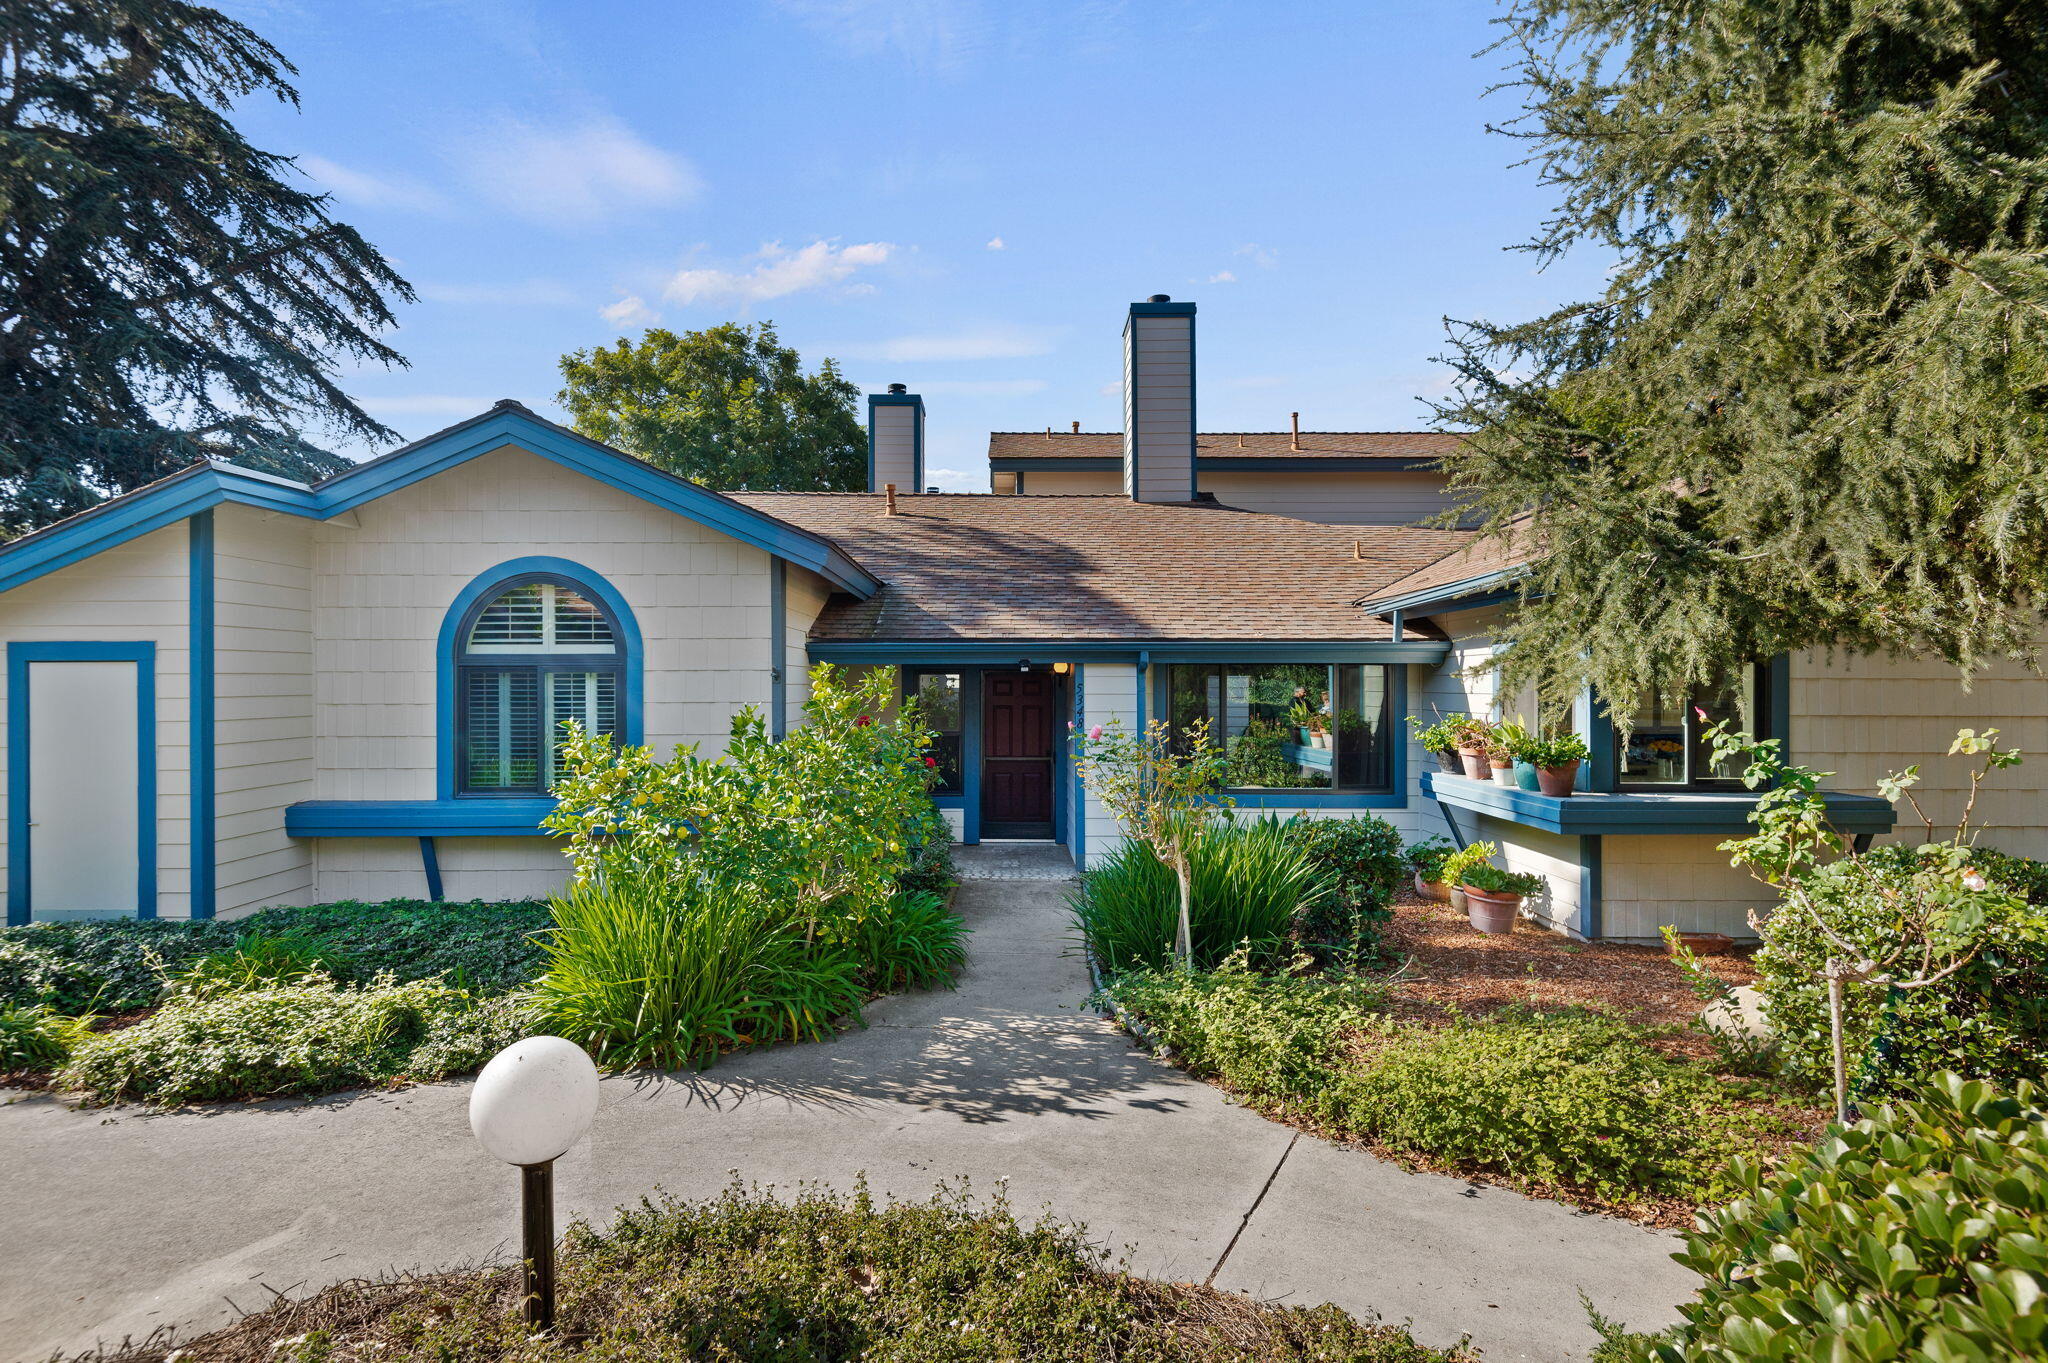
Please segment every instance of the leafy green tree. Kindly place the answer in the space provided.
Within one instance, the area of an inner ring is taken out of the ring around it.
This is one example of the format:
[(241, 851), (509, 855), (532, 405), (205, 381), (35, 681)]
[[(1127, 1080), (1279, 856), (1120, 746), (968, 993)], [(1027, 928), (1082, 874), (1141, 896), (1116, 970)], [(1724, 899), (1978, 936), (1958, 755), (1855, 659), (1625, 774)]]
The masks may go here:
[(781, 344), (771, 321), (754, 325), (729, 323), (681, 335), (661, 328), (647, 330), (639, 341), (571, 353), (560, 360), (565, 386), (558, 396), (579, 432), (632, 453), (663, 469), (719, 489), (818, 491), (865, 490), (867, 437), (858, 415), (859, 391), (828, 357), (814, 374), (805, 372), (799, 353)]
[(1449, 465), (1466, 500), (1498, 537), (1540, 506), (1542, 555), (1500, 655), (1509, 682), (1540, 681), (1556, 697), (1589, 679), (1613, 697), (1652, 687), (1670, 696), (1738, 662), (1824, 641), (1937, 655), (1965, 669), (1995, 655), (2031, 653), (2048, 560), (2048, 23), (2034, 1), (1516, 0), (1502, 22), (1527, 111), (1509, 126), (1560, 203), (1527, 247), (1545, 261), (1577, 247), (1616, 259), (1601, 296), (1520, 324), (1467, 324), (1453, 332), (1461, 390), (1438, 414), (1474, 434)]
[(363, 441), (394, 438), (335, 385), (336, 360), (404, 363), (378, 336), (394, 323), (390, 301), (411, 299), (410, 287), (359, 233), (327, 215), (326, 197), (285, 183), (290, 160), (250, 146), (224, 114), (234, 100), (261, 93), (295, 105), (291, 63), (249, 29), (208, 8), (173, 0), (0, 0), (0, 517), (20, 528), (45, 523), (213, 454), (296, 478), (320, 477), (348, 465), (297, 434), (309, 421)]

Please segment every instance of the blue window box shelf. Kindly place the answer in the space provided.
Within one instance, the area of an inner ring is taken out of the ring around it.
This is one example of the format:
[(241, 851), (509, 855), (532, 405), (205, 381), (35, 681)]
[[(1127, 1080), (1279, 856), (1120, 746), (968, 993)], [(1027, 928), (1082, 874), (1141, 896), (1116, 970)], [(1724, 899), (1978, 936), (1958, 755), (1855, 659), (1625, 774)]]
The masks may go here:
[[(1439, 772), (1427, 772), (1420, 775), (1422, 793), (1445, 806), (1479, 813), (1528, 827), (1570, 835), (1727, 835), (1747, 832), (1753, 827), (1747, 818), (1761, 792), (1605, 793), (1586, 793), (1560, 798)], [(1823, 792), (1829, 815), (1838, 830), (1853, 837), (1890, 832), (1897, 818), (1893, 806), (1879, 797), (1839, 792)]]

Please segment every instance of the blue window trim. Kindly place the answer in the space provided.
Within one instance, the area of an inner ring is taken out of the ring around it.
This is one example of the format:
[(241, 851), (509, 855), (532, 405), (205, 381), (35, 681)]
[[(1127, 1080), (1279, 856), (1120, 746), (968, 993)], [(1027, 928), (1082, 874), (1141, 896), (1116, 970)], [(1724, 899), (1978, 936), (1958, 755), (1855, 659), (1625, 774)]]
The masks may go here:
[(82, 641), (74, 642), (12, 642), (7, 645), (8, 707), (8, 924), (17, 925), (32, 921), (29, 827), (30, 800), (30, 754), (33, 730), (29, 700), (28, 668), (34, 662), (111, 661), (135, 663), (137, 690), (137, 916), (148, 920), (157, 917), (157, 789), (155, 663), (156, 643), (149, 641), (124, 642)]
[(640, 630), (625, 597), (608, 580), (584, 566), (565, 559), (546, 556), (529, 556), (506, 561), (478, 575), (459, 593), (444, 615), (436, 646), (437, 690), (437, 799), (444, 801), (499, 800), (503, 797), (459, 794), (457, 776), (459, 768), (458, 704), (455, 663), (462, 623), (479, 605), (511, 583), (522, 579), (543, 578), (571, 587), (603, 605), (614, 619), (622, 651), (623, 689), (620, 742), (626, 746), (642, 744), (643, 650)]
[(552, 798), (503, 799), (478, 796), (438, 800), (392, 801), (304, 801), (286, 807), (285, 830), (292, 837), (417, 837), (553, 837), (538, 824), (558, 806)]
[[(1405, 664), (1388, 664), (1388, 713), (1391, 744), (1389, 759), (1389, 789), (1378, 791), (1333, 790), (1314, 788), (1290, 789), (1228, 789), (1223, 792), (1240, 809), (1406, 809), (1411, 801), (1408, 792), (1408, 742), (1404, 732), (1408, 710), (1408, 670)], [(1233, 657), (1208, 654), (1190, 657), (1171, 653), (1139, 655), (1149, 663), (1164, 659), (1197, 664), (1243, 661)], [(1162, 669), (1150, 682), (1151, 703), (1160, 715), (1167, 713), (1167, 673)], [(1343, 665), (1356, 660), (1325, 655), (1307, 656), (1294, 649), (1289, 655), (1272, 661)], [(1143, 731), (1147, 686), (1141, 681), (1139, 692), (1139, 724)], [(1384, 660), (1374, 657), (1363, 661), (1376, 664)]]
[(882, 584), (829, 540), (548, 422), (517, 406), (502, 406), (312, 486), (223, 464), (199, 464), (0, 547), (0, 592), (216, 506), (231, 503), (317, 520), (328, 519), (498, 449), (513, 446), (815, 571), (839, 588), (863, 600), (875, 595)]
[[(1077, 764), (1070, 763), (1072, 774), (1072, 825), (1069, 844), (1069, 851), (1077, 866), (1085, 869), (1087, 852), (1087, 824), (1086, 789)], [(1085, 724), (1085, 664), (1076, 662), (1073, 669), (1072, 698), (1072, 722), (1075, 732), (1080, 732)]]
[(190, 662), (189, 744), (191, 790), (190, 825), (190, 916), (196, 920), (215, 917), (217, 888), (216, 608), (214, 512), (206, 509), (188, 520), (188, 638)]

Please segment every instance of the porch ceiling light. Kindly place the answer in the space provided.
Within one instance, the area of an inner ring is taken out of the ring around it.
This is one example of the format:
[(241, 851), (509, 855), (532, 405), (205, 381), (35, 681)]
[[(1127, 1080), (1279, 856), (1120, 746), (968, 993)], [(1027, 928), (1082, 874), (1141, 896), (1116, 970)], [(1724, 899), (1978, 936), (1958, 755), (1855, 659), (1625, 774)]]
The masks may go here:
[(1071, 671), (1071, 664), (1066, 662), (1054, 662), (1052, 665), (1052, 671), (1057, 675), (1065, 676)]

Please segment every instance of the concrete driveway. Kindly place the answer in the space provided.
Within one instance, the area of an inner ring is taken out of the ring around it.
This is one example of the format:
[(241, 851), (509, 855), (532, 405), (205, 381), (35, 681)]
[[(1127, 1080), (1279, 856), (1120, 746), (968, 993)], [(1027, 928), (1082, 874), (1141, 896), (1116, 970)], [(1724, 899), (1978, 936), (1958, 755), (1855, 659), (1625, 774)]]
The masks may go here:
[[(1050, 1205), (1155, 1277), (1204, 1281), (1274, 1299), (1408, 1319), (1425, 1342), (1447, 1343), (1468, 1332), (1492, 1360), (1582, 1358), (1593, 1343), (1576, 1296), (1583, 1288), (1606, 1314), (1645, 1328), (1670, 1322), (1694, 1279), (1668, 1259), (1675, 1237), (1456, 1179), (1416, 1174), (1269, 1122), (1151, 1058), (1084, 1006), (1086, 968), (1069, 950), (1061, 882), (1005, 878), (964, 883), (957, 905), (974, 929), (970, 963), (956, 991), (894, 998), (873, 1008), (866, 1031), (729, 1060), (702, 1076), (608, 1079), (594, 1133), (557, 1165), (561, 1213), (597, 1221), (656, 1187), (690, 1198), (715, 1193), (732, 1175), (783, 1186), (814, 1179), (844, 1187), (862, 1170), (876, 1189), (918, 1198), (955, 1175), (990, 1194), (1002, 1179), (1022, 1213)], [(517, 1240), (516, 1175), (484, 1157), (467, 1134), (465, 1082), (203, 1112), (73, 1111), (43, 1095), (15, 1095), (0, 1111), (0, 1217), (7, 1262), (0, 1279), (0, 1358), (29, 1360), (167, 1326), (209, 1328), (269, 1300), (346, 1277), (493, 1258)], [(1034, 875), (1025, 858), (980, 871)]]

